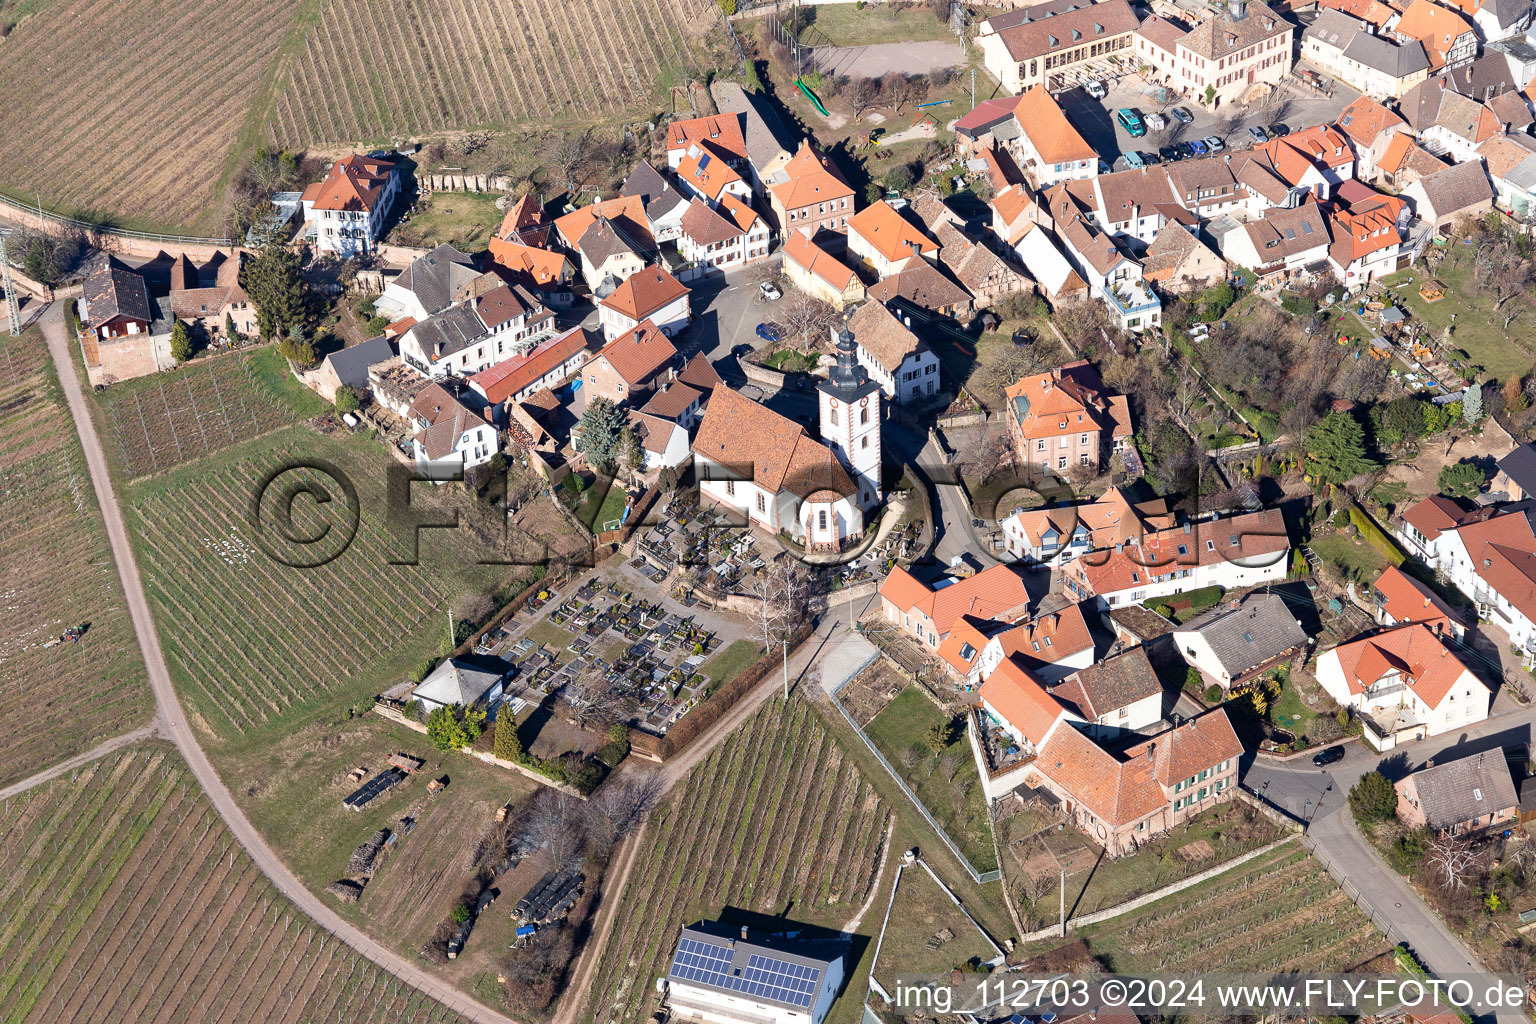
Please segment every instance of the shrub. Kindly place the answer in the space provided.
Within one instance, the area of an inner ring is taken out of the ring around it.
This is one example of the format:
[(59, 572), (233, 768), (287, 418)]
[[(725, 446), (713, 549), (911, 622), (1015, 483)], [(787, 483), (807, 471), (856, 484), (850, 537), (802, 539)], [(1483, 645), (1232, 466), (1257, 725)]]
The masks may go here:
[(337, 389), (334, 403), (337, 414), (342, 415), (357, 412), (360, 406), (356, 393), (349, 387), (343, 385)]
[(473, 743), (482, 733), (486, 715), (484, 711), (467, 710), (460, 706), (456, 705), (450, 708), (437, 708), (429, 714), (427, 724), (429, 740), (440, 750), (446, 751), (463, 749)]
[(1362, 776), (1350, 790), (1348, 798), (1352, 813), (1361, 824), (1368, 824), (1387, 821), (1395, 818), (1397, 803), (1397, 793), (1391, 782), (1379, 771), (1374, 770)]
[(368, 331), (372, 336), (382, 335), (391, 321), (386, 316), (375, 315), (368, 320), (367, 325)]
[(1213, 684), (1206, 689), (1204, 695), (1204, 699), (1207, 704), (1213, 704), (1220, 703), (1223, 696), (1223, 692), (1219, 686)]
[(450, 919), (457, 925), (462, 925), (469, 921), (471, 914), (471, 910), (466, 904), (460, 903), (454, 907), (450, 914)]
[(1349, 510), (1350, 520), (1359, 532), (1361, 537), (1386, 558), (1393, 567), (1401, 566), (1406, 556), (1368, 515), (1357, 506), (1351, 506)]
[(1204, 679), (1199, 670), (1192, 666), (1187, 669), (1183, 688), (1192, 693), (1199, 693), (1204, 683)]
[(727, 17), (734, 16), (737, 12), (738, 8), (738, 4), (737, 0), (717, 0), (721, 12)]

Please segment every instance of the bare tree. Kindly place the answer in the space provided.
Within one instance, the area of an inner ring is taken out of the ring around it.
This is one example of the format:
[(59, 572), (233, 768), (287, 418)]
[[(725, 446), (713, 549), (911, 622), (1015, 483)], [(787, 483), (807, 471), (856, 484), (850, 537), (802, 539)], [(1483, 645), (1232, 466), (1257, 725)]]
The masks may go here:
[(805, 621), (812, 580), (810, 567), (786, 555), (773, 562), (753, 589), (758, 599), (752, 613), (751, 636), (768, 651), (778, 646)]
[(1034, 339), (1029, 341), (998, 348), (995, 356), (977, 365), (973, 375), (977, 384), (983, 387), (1000, 389), (1012, 385), (1022, 377), (1042, 372), (1052, 366), (1055, 361), (1056, 347)]
[(1470, 843), (1458, 837), (1446, 835), (1437, 837), (1431, 844), (1425, 861), (1435, 880), (1448, 894), (1457, 895), (1467, 890), (1470, 878), (1474, 875), (1479, 858)]
[(632, 773), (622, 782), (611, 782), (585, 805), (585, 831), (591, 853), (602, 857), (640, 825), (661, 797), (664, 783), (659, 772), (648, 771), (642, 774)]
[(581, 679), (566, 685), (563, 690), (563, 695), (570, 708), (572, 718), (580, 728), (604, 727), (619, 719), (622, 705), (621, 699), (601, 677)]
[(819, 337), (824, 337), (832, 326), (839, 322), (839, 315), (831, 304), (821, 299), (801, 293), (794, 297), (781, 308), (780, 323), (785, 329), (787, 338), (796, 340), (801, 347), (809, 345)]
[(581, 826), (584, 817), (580, 801), (563, 793), (541, 790), (533, 799), (529, 814), (529, 833), (535, 844), (545, 852), (551, 870), (562, 870), (579, 866), (579, 860), (585, 840), (585, 831)]
[(1513, 298), (1526, 292), (1532, 282), (1533, 272), (1531, 264), (1507, 234), (1501, 230), (1483, 235), (1475, 250), (1474, 263), (1476, 271), (1476, 283), (1479, 290), (1493, 294), (1496, 310), (1502, 309)]
[(923, 83), (915, 76), (894, 72), (885, 76), (882, 80), (886, 92), (891, 98), (893, 108), (895, 113), (899, 114), (903, 106), (914, 100), (923, 88)]
[(573, 190), (579, 188), (581, 182), (576, 179), (577, 172), (586, 162), (590, 148), (591, 129), (575, 134), (563, 134), (556, 136), (547, 150), (548, 164), (555, 173), (557, 179)]
[(878, 103), (881, 96), (880, 82), (876, 79), (862, 76), (851, 80), (844, 96), (853, 107), (855, 119), (859, 118), (870, 107)]

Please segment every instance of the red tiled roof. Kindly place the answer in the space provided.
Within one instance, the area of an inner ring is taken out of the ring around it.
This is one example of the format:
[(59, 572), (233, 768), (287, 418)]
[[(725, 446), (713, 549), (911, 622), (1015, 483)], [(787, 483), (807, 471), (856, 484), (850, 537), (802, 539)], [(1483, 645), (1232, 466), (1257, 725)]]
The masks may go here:
[(785, 258), (791, 260), (813, 275), (822, 279), (842, 293), (855, 278), (853, 271), (815, 243), (805, 233), (796, 231), (790, 233), (782, 249)]
[(787, 180), (772, 186), (769, 190), (787, 212), (811, 205), (854, 196), (854, 191), (833, 172), (825, 157), (812, 150), (808, 141), (802, 141), (800, 148), (784, 167)]
[(1434, 495), (1414, 505), (1403, 513), (1403, 520), (1415, 528), (1427, 539), (1433, 541), (1445, 530), (1454, 527), (1464, 514), (1462, 509), (1450, 499), (1440, 495)]
[(667, 129), (668, 151), (686, 150), (692, 143), (705, 143), (719, 150), (730, 159), (747, 159), (748, 155), (739, 115), (728, 113), (672, 122)]
[(666, 335), (649, 319), (645, 319), (632, 328), (620, 335), (591, 357), (590, 361), (605, 360), (632, 388), (646, 384), (676, 356), (676, 349)]
[(1147, 534), (1139, 544), (1085, 555), (1067, 564), (1064, 571), (1095, 595), (1105, 596), (1148, 584), (1157, 577), (1189, 567), (1239, 560), (1254, 565), (1271, 564), (1289, 550), (1290, 545), (1282, 513), (1277, 509), (1268, 509), (1224, 519), (1195, 522), (1184, 527)]
[(932, 589), (898, 566), (894, 568), (881, 587), (881, 594), (905, 612), (916, 609), (931, 619), (940, 635), (946, 634), (960, 615), (971, 615), (986, 619), (999, 618), (1028, 604), (1029, 596), (1022, 578), (1007, 565), (995, 565), (968, 578), (956, 580), (944, 586)]
[(641, 321), (651, 316), (680, 297), (688, 295), (690, 290), (661, 266), (648, 266), (626, 278), (608, 297), (602, 300), (600, 304), (613, 309), (634, 321)]
[(859, 235), (866, 240), (887, 260), (895, 261), (917, 254), (929, 254), (938, 252), (938, 244), (923, 232), (906, 220), (883, 199), (850, 216), (847, 225), (848, 230)]
[(1450, 631), (1453, 624), (1459, 624), (1459, 619), (1449, 606), (1427, 586), (1412, 578), (1397, 567), (1389, 566), (1373, 584), (1382, 610), (1395, 623), (1420, 622), (1441, 633)]
[(1409, 687), (1432, 709), (1438, 706), (1467, 668), (1430, 628), (1416, 623), (1398, 627), (1336, 647), (1322, 655), (1337, 658), (1350, 694), (1359, 694), (1390, 672), (1400, 673)]
[(853, 495), (857, 489), (831, 450), (810, 437), (801, 425), (728, 388), (715, 389), (691, 447), (692, 451), (774, 495), (787, 491), (804, 498), (823, 490), (830, 490), (841, 496)]
[[(1053, 728), (1065, 713), (1065, 709), (1045, 689), (1031, 673), (1013, 661), (1005, 659), (988, 677), (980, 689), (978, 696), (1037, 748), (1053, 733)], [(1073, 731), (1069, 726), (1054, 732)]]
[[(970, 671), (988, 639), (981, 627), (987, 620), (962, 615), (953, 625), (947, 636), (937, 649), (938, 656), (958, 672), (964, 674)], [(970, 651), (969, 657), (965, 657), (962, 653), (968, 647)]]
[(365, 157), (354, 154), (336, 162), (324, 180), (306, 189), (302, 198), (312, 200), (314, 209), (339, 211), (350, 210), (371, 212), (381, 196), (395, 167), (390, 161)]
[(500, 362), (471, 377), (469, 383), (493, 405), (504, 401), (574, 357), (588, 346), (592, 338), (585, 329), (578, 326), (555, 338), (548, 340), (529, 353)]

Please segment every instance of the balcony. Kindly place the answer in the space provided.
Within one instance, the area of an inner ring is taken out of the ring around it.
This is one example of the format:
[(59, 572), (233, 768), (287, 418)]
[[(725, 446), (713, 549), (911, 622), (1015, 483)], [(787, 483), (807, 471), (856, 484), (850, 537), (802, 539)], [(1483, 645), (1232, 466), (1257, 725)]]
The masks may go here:
[(1102, 293), (1123, 319), (1135, 316), (1142, 316), (1160, 311), (1161, 305), (1159, 298), (1139, 279), (1126, 279), (1105, 283)]

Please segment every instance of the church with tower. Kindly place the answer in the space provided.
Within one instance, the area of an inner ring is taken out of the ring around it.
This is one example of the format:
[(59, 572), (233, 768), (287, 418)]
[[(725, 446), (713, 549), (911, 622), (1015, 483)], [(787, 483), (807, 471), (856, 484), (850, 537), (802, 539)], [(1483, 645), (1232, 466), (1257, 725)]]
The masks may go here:
[(752, 525), (786, 535), (809, 552), (837, 552), (863, 538), (866, 514), (882, 502), (881, 462), (882, 392), (858, 360), (855, 336), (846, 326), (837, 335), (837, 362), (817, 389), (820, 439), (815, 438), (800, 424), (727, 388), (715, 389), (692, 445), (701, 497), (742, 514)]

